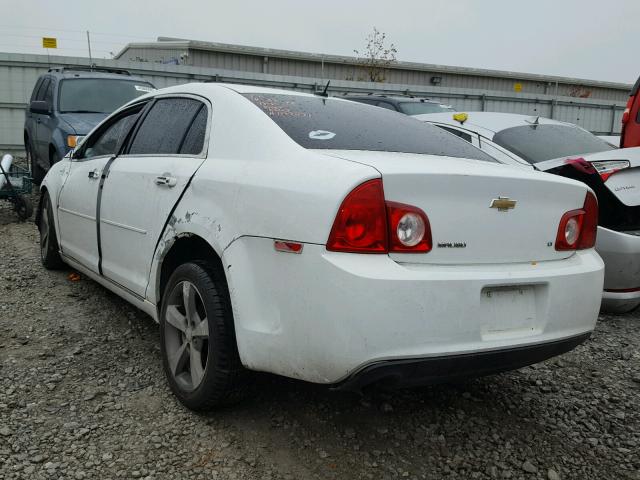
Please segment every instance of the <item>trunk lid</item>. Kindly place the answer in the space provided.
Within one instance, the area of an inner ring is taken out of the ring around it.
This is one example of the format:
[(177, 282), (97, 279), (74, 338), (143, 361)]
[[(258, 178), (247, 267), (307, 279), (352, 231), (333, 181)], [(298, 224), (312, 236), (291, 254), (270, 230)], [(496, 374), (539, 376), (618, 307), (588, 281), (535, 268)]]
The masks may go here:
[[(392, 258), (400, 262), (444, 264), (468, 264), (530, 262), (561, 259), (573, 255), (571, 251), (556, 251), (554, 245), (560, 220), (565, 212), (583, 207), (587, 188), (580, 183), (561, 177), (488, 162), (448, 157), (399, 153), (325, 150), (323, 153), (374, 167), (381, 173), (386, 200), (404, 203), (421, 208), (428, 216), (431, 226), (433, 241), (433, 250), (425, 254), (391, 254)], [(515, 207), (504, 210), (490, 206), (494, 200), (498, 201), (501, 197), (516, 201)]]

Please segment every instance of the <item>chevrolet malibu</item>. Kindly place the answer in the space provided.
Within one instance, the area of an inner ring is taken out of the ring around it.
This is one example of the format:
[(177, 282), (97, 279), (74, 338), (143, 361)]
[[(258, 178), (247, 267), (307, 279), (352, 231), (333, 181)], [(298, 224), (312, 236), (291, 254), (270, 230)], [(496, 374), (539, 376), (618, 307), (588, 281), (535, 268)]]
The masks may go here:
[(515, 369), (570, 350), (588, 338), (597, 320), (604, 265), (594, 249), (598, 205), (591, 189), (573, 180), (501, 165), (475, 147), (437, 128), (398, 113), (341, 99), (245, 86), (214, 84), (190, 84), (161, 90), (136, 99), (110, 116), (45, 176), (37, 220), (41, 234), (41, 257), (46, 269), (71, 265), (159, 321), (162, 359), (170, 388), (184, 405), (198, 411), (237, 401), (250, 381), (249, 371), (263, 371), (346, 389), (359, 389), (367, 385), (412, 386)]

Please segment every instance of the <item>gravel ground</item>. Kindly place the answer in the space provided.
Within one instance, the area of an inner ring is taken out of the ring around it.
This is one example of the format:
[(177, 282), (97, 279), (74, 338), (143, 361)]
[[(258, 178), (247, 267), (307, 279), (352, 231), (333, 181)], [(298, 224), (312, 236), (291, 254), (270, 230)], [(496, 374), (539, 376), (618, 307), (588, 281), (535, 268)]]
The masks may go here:
[(640, 413), (637, 408), (640, 391), (640, 313), (601, 318), (593, 339), (563, 357), (515, 372), (475, 380), (463, 385), (438, 386), (419, 390), (369, 393), (364, 396), (332, 392), (326, 388), (269, 376), (258, 378), (258, 395), (239, 406), (205, 415), (196, 415), (182, 408), (170, 393), (161, 370), (158, 329), (152, 320), (87, 278), (71, 281), (69, 271), (47, 272), (39, 264), (36, 227), (31, 223), (19, 223), (12, 211), (0, 203), (0, 479), (206, 478), (211, 479), (381, 479), (502, 478), (525, 479), (640, 479)]

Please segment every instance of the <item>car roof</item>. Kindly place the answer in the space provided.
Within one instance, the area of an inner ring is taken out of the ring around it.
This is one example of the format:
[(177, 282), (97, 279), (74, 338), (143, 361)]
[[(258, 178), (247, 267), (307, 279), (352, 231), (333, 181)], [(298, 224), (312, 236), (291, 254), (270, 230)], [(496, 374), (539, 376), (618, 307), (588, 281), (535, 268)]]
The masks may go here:
[(142, 78), (142, 77), (131, 75), (127, 73), (120, 73), (95, 70), (89, 70), (87, 66), (87, 69), (59, 68), (51, 68), (45, 75), (53, 76), (60, 79), (75, 78), (106, 79), (117, 79), (149, 83), (151, 82)]
[(505, 129), (520, 126), (530, 126), (534, 123), (543, 124), (552, 124), (570, 126), (576, 126), (568, 123), (537, 116), (526, 115), (507, 113), (483, 112), (463, 112), (467, 114), (467, 119), (463, 124), (455, 120), (453, 115), (460, 115), (461, 112), (454, 113), (448, 112), (438, 113), (414, 115), (414, 118), (422, 121), (440, 123), (475, 131), (481, 134), (488, 132), (495, 134)]
[[(134, 99), (122, 107), (118, 111), (126, 107), (135, 103), (159, 96), (175, 94), (187, 94), (198, 95), (207, 98), (217, 95), (223, 90), (227, 92), (232, 91), (242, 95), (249, 94), (271, 94), (319, 98), (324, 98), (315, 94), (290, 90), (280, 89), (250, 85), (215, 82), (192, 82), (158, 89)], [(354, 103), (342, 96), (326, 97), (332, 101)], [(380, 108), (371, 106), (371, 108)]]
[[(188, 93), (197, 95), (206, 96), (222, 89), (233, 91), (240, 94), (274, 94), (320, 98), (324, 98), (310, 93), (289, 90), (272, 88), (249, 85), (215, 82), (194, 82), (158, 89), (151, 93), (137, 98), (139, 100), (151, 96), (156, 96), (166, 94)], [(345, 101), (342, 97), (327, 97), (332, 100)]]

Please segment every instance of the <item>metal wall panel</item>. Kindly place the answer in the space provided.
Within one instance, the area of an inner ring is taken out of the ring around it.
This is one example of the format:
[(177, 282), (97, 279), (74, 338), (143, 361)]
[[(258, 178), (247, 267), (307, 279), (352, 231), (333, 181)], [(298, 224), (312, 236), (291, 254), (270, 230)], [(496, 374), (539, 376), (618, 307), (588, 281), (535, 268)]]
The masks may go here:
[[(360, 66), (352, 64), (293, 59), (287, 58), (269, 57), (265, 66), (263, 57), (246, 54), (218, 52), (194, 49), (189, 50), (189, 65), (281, 75), (299, 76), (325, 79), (367, 81), (367, 71)], [(521, 88), (520, 93), (530, 93), (556, 95), (556, 86), (554, 82), (523, 80), (466, 74), (453, 74), (396, 68), (390, 68), (385, 75), (386, 83), (429, 86), (433, 77), (440, 77), (442, 87), (479, 89), (512, 92), (516, 93), (516, 84)], [(579, 86), (559, 83), (557, 87), (557, 96), (567, 96), (600, 99), (614, 101), (625, 101), (628, 95), (626, 90)], [(230, 62), (230, 56), (235, 60)]]
[[(255, 69), (264, 68), (264, 57), (255, 56), (240, 56), (222, 52), (206, 57), (212, 63), (234, 66), (228, 69), (164, 64), (157, 62), (133, 62), (95, 59), (95, 63), (100, 66), (128, 69), (132, 74), (142, 76), (159, 88), (196, 81), (215, 81), (266, 86), (308, 92), (323, 88), (327, 79), (333, 78), (328, 92), (333, 95), (342, 95), (346, 92), (398, 95), (408, 92), (413, 95), (435, 99), (463, 111), (476, 111), (481, 110), (546, 116), (578, 124), (598, 134), (619, 134), (621, 117), (627, 98), (608, 101), (554, 95), (537, 92), (524, 92), (498, 91), (502, 84), (512, 84), (514, 80), (485, 77), (466, 77), (451, 75), (451, 81), (467, 86), (458, 88), (446, 86), (416, 85), (420, 78), (427, 78), (430, 73), (413, 71), (395, 72), (403, 81), (398, 83), (378, 83), (351, 81), (337, 78), (357, 78), (358, 70), (351, 65), (332, 63), (319, 63), (270, 58), (267, 65), (269, 71), (276, 71), (280, 74), (265, 74)], [(22, 150), (24, 111), (38, 76), (46, 72), (49, 66), (86, 65), (87, 58), (45, 56), (0, 53), (0, 150)], [(198, 59), (193, 50), (188, 58), (205, 62), (205, 57)], [(161, 55), (175, 54), (178, 50), (167, 51)], [(444, 84), (446, 75), (442, 75)]]

